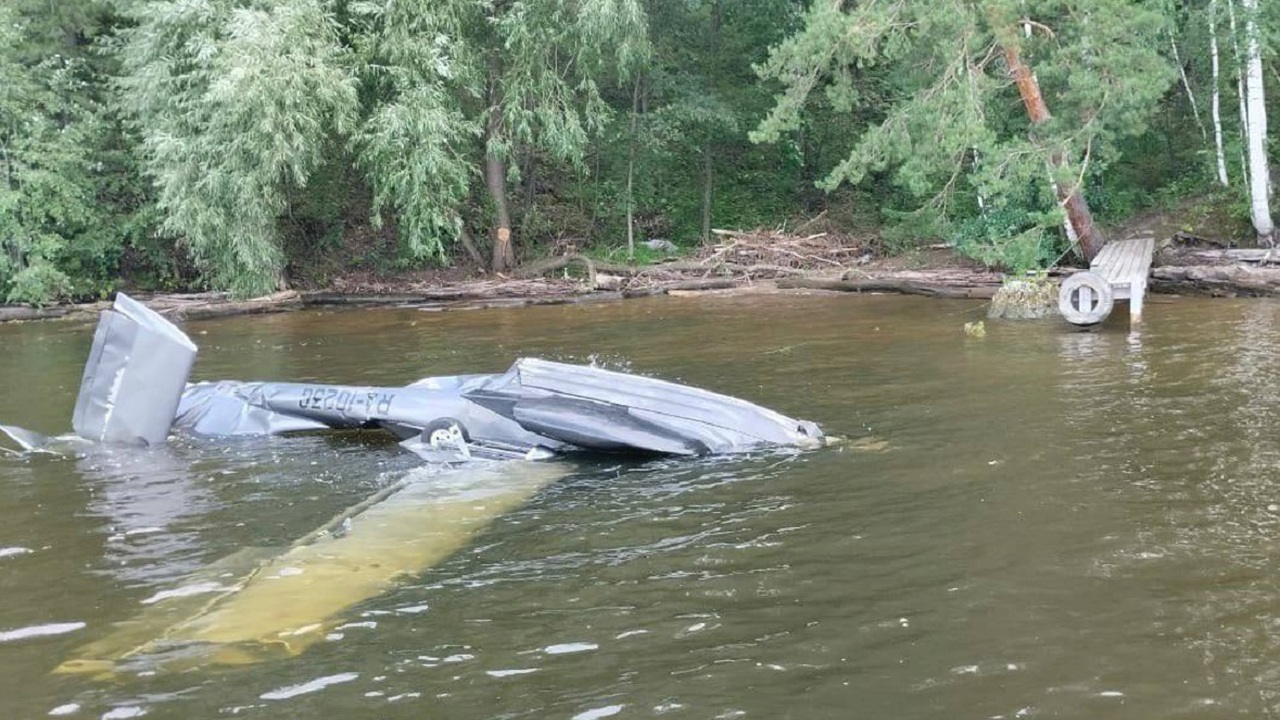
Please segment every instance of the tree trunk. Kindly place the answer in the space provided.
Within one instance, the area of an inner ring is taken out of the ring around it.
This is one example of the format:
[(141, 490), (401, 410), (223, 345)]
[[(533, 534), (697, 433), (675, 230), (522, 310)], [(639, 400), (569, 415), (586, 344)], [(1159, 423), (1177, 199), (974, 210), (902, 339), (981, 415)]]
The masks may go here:
[(1174, 60), (1178, 68), (1181, 80), (1193, 113), (1194, 120), (1202, 135), (1203, 139), (1207, 140), (1207, 132), (1198, 111), (1198, 105), (1191, 87), (1183, 64), (1180, 58), (1180, 54), (1177, 48), (1176, 41), (1171, 31), (1169, 37)]
[[(1105, 241), (1094, 224), (1091, 213), (1078, 185), (1067, 188), (1055, 183), (1055, 191), (1078, 240), (1079, 247), (1087, 260), (1091, 260), (1101, 249)], [(1040, 91), (1038, 82), (1031, 70), (1021, 59), (1016, 41), (1016, 34), (1012, 34), (1011, 41), (1003, 43), (1003, 51), (1010, 72), (1017, 86), (1031, 121), (1035, 125), (1045, 124), (1051, 117)], [(1065, 167), (1068, 163), (1062, 152), (1054, 152), (1049, 161), (1055, 170)]]
[(483, 257), (476, 246), (469, 230), (462, 222), (459, 233), (459, 239), (465, 250), (477, 267), (482, 269), (485, 264)]
[[(977, 146), (972, 146), (972, 154), (973, 160), (971, 173), (976, 175), (980, 162), (980, 153)], [(979, 212), (979, 215), (985, 215), (986, 202), (983, 194), (979, 188), (976, 193), (976, 201)]]
[(506, 166), (502, 159), (491, 153), (486, 153), (485, 172), (486, 183), (495, 207), (495, 216), (496, 226), (493, 233), (493, 249), (490, 267), (496, 272), (502, 272), (514, 266), (514, 254), (511, 241), (511, 224), (505, 185)]
[(639, 110), (640, 86), (640, 79), (638, 74), (634, 82), (630, 126), (629, 151), (626, 188), (626, 215), (628, 260), (634, 260), (635, 256), (634, 209), (634, 176), (636, 156), (636, 144), (637, 122)]
[(1209, 25), (1212, 77), (1211, 112), (1215, 138), (1215, 151), (1217, 178), (1220, 185), (1227, 187), (1229, 183), (1225, 161), (1225, 157), (1220, 108), (1219, 69), (1219, 57), (1216, 36), (1216, 18), (1217, 0), (1210, 0), (1208, 21)]
[(523, 211), (526, 215), (533, 210), (537, 199), (538, 170), (537, 155), (531, 148), (524, 153), (524, 159), (518, 167), (524, 180), (525, 196), (523, 200)]
[(701, 229), (702, 241), (707, 243), (710, 239), (712, 225), (711, 210), (713, 195), (714, 170), (711, 145), (709, 138), (703, 150), (703, 187), (701, 207)]
[[(708, 131), (703, 147), (703, 172), (701, 214), (701, 233), (703, 242), (709, 242), (711, 237), (714, 178), (713, 142), (712, 133)], [(710, 15), (709, 39), (710, 61), (714, 69), (718, 64), (719, 38), (722, 20), (722, 7), (721, 0), (712, 0)], [(709, 93), (713, 90), (708, 88)]]
[[(1246, 99), (1247, 95), (1245, 89), (1243, 68), (1245, 64), (1245, 58), (1240, 49), (1234, 8), (1235, 0), (1228, 0), (1227, 4), (1233, 50), (1235, 61), (1237, 85), (1237, 95), (1239, 107), (1238, 113), (1240, 122), (1240, 129), (1242, 141), (1246, 144), (1249, 133), (1248, 126), (1248, 111)], [(1241, 173), (1247, 184), (1249, 176), (1249, 165), (1243, 146), (1240, 153), (1240, 163)]]
[(496, 141), (502, 131), (501, 105), (502, 100), (496, 63), (491, 63), (490, 72), (489, 114), (486, 123), (484, 172), (486, 185), (494, 205), (496, 226), (493, 232), (493, 244), (491, 267), (494, 272), (503, 272), (515, 265), (511, 236), (511, 224), (506, 185), (506, 162), (495, 150)]
[(1257, 19), (1257, 0), (1241, 0), (1245, 13), (1247, 63), (1245, 72), (1246, 102), (1248, 110), (1247, 140), (1252, 221), (1260, 244), (1272, 246), (1274, 228), (1269, 208), (1270, 190), (1269, 170), (1265, 145), (1267, 128), (1263, 76)]

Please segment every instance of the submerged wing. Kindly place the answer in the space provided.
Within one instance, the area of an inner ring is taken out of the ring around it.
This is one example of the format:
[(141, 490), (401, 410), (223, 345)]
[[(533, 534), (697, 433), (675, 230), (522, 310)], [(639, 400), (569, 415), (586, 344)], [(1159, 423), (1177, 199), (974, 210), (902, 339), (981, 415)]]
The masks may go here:
[(481, 464), (450, 470), (423, 470), (361, 503), (282, 551), (265, 558), (262, 553), (238, 553), (182, 585), (148, 598), (136, 619), (119, 624), (113, 632), (82, 647), (54, 672), (110, 675), (125, 665), (142, 669), (191, 667), (212, 663), (242, 663), (295, 654), (323, 639), (346, 610), (391, 588), (400, 577), (418, 575), (454, 554), (496, 518), (523, 504), (541, 488), (572, 471), (563, 463), (514, 462)]

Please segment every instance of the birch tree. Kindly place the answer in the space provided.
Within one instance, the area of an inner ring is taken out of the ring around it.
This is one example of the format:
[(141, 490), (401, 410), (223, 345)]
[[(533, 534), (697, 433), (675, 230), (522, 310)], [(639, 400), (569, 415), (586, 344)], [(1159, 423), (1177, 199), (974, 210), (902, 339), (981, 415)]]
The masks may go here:
[[(1227, 0), (1228, 15), (1235, 67), (1238, 108), (1238, 118), (1240, 126), (1240, 136), (1246, 146), (1249, 133), (1247, 95), (1245, 87), (1244, 70), (1246, 63), (1245, 54), (1240, 50), (1238, 28), (1236, 23), (1235, 0)], [(1249, 165), (1247, 155), (1243, 147), (1240, 154), (1240, 166), (1242, 176), (1246, 178), (1246, 188), (1249, 183)]]
[(1210, 0), (1208, 12), (1209, 48), (1210, 46), (1212, 91), (1211, 98), (1211, 113), (1214, 130), (1216, 170), (1218, 183), (1225, 188), (1230, 184), (1226, 167), (1222, 125), (1220, 107), (1220, 64), (1217, 40), (1217, 32), (1216, 17), (1218, 0)]
[(1269, 207), (1270, 193), (1269, 165), (1266, 150), (1267, 125), (1261, 53), (1258, 24), (1258, 0), (1241, 0), (1244, 13), (1246, 52), (1245, 71), (1246, 133), (1251, 215), (1252, 222), (1260, 244), (1272, 246), (1274, 228)]

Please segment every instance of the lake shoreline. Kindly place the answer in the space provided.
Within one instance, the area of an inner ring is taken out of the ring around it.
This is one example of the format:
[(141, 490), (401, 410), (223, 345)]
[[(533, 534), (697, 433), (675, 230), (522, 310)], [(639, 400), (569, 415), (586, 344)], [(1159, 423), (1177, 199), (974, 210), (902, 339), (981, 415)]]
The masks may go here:
[[(507, 275), (449, 271), (407, 274), (391, 278), (342, 277), (320, 289), (287, 290), (250, 299), (237, 299), (225, 292), (167, 293), (139, 292), (130, 294), (174, 320), (192, 320), (287, 311), (319, 307), (400, 307), (439, 312), (509, 307), (610, 302), (657, 296), (829, 293), (913, 294), (936, 298), (989, 300), (1010, 276), (961, 257), (950, 248), (938, 246), (910, 255), (868, 259), (846, 264), (798, 263), (792, 266), (677, 260), (649, 265), (625, 265), (601, 262), (579, 255), (567, 255), (533, 262)], [(1152, 293), (1220, 297), (1280, 297), (1280, 270), (1266, 266), (1271, 260), (1243, 259), (1221, 253), (1209, 258), (1202, 246), (1187, 247), (1172, 243), (1160, 248), (1151, 276)], [(0, 323), (52, 320), (93, 321), (112, 304), (110, 300), (47, 306), (0, 305)], [(1063, 278), (1079, 269), (1058, 267), (1047, 272), (1051, 279)]]
[[(240, 301), (222, 292), (185, 293), (129, 293), (163, 315), (181, 321), (289, 311), (318, 307), (377, 308), (398, 307), (439, 312), (508, 307), (614, 302), (638, 298), (660, 296), (774, 294), (845, 292), (914, 294), (946, 298), (989, 299), (1002, 282), (1002, 275), (994, 272), (978, 273), (949, 270), (917, 270), (891, 273), (818, 273), (781, 277), (724, 276), (667, 280), (632, 288), (598, 280), (593, 284), (585, 279), (560, 278), (525, 280), (462, 280), (424, 288), (416, 283), (385, 283), (375, 291), (339, 287), (315, 290), (289, 290)], [(93, 321), (112, 304), (110, 300), (84, 303), (69, 303), (40, 308), (25, 306), (0, 306), (0, 322), (64, 321)]]

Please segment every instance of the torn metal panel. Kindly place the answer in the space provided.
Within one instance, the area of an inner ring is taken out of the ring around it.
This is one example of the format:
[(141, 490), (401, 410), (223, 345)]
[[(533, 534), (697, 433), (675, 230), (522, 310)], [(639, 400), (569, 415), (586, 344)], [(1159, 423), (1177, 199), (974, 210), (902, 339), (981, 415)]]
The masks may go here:
[(196, 347), (185, 334), (166, 319), (120, 292), (111, 310), (103, 312), (96, 330), (91, 351), (83, 376), (73, 416), (73, 428), (79, 437), (98, 442), (135, 445), (153, 445), (165, 442), (197, 351)]
[(492, 376), (452, 376), (428, 379), (402, 388), (284, 383), (246, 383), (226, 381), (191, 385), (184, 394), (174, 423), (178, 429), (206, 436), (262, 435), (321, 429), (383, 429), (410, 443), (404, 446), (429, 461), (452, 462), (468, 458), (436, 454), (430, 446), (434, 435), (438, 444), (447, 440), (448, 433), (457, 432), (477, 459), (520, 459), (536, 448), (553, 452), (568, 449), (565, 443), (530, 432), (518, 423), (465, 398), (462, 393)]
[[(666, 381), (596, 368), (528, 358), (518, 360), (503, 374), (430, 377), (404, 387), (349, 386), (277, 382), (216, 381), (185, 385), (197, 348), (176, 326), (122, 293), (98, 323), (73, 415), (73, 428), (83, 439), (110, 444), (151, 445), (163, 443), (172, 427), (201, 436), (254, 436), (329, 429), (383, 429), (401, 439), (403, 447), (429, 462), (462, 462), (474, 459), (526, 459), (576, 451), (701, 455), (740, 452), (777, 445), (803, 446), (821, 443), (822, 433), (815, 424), (793, 419), (743, 400)], [(0, 436), (9, 436), (24, 452), (45, 446), (38, 434), (0, 426)]]
[(0, 444), (0, 450), (28, 452), (42, 451), (49, 442), (48, 437), (26, 429), (14, 426), (0, 425), (0, 441), (6, 438), (17, 446), (17, 451)]
[[(427, 460), (453, 462), (474, 456), (492, 459), (529, 457), (529, 453), (592, 451), (701, 455), (747, 451), (768, 446), (817, 444), (823, 433), (812, 423), (793, 419), (742, 400), (674, 383), (595, 368), (527, 358), (519, 360), (504, 374), (432, 377), (403, 388), (272, 383), (204, 382), (187, 388), (175, 419), (177, 428), (204, 435), (272, 434), (313, 429), (382, 428), (409, 442), (405, 446)], [(444, 454), (439, 446), (454, 431), (465, 443)]]

